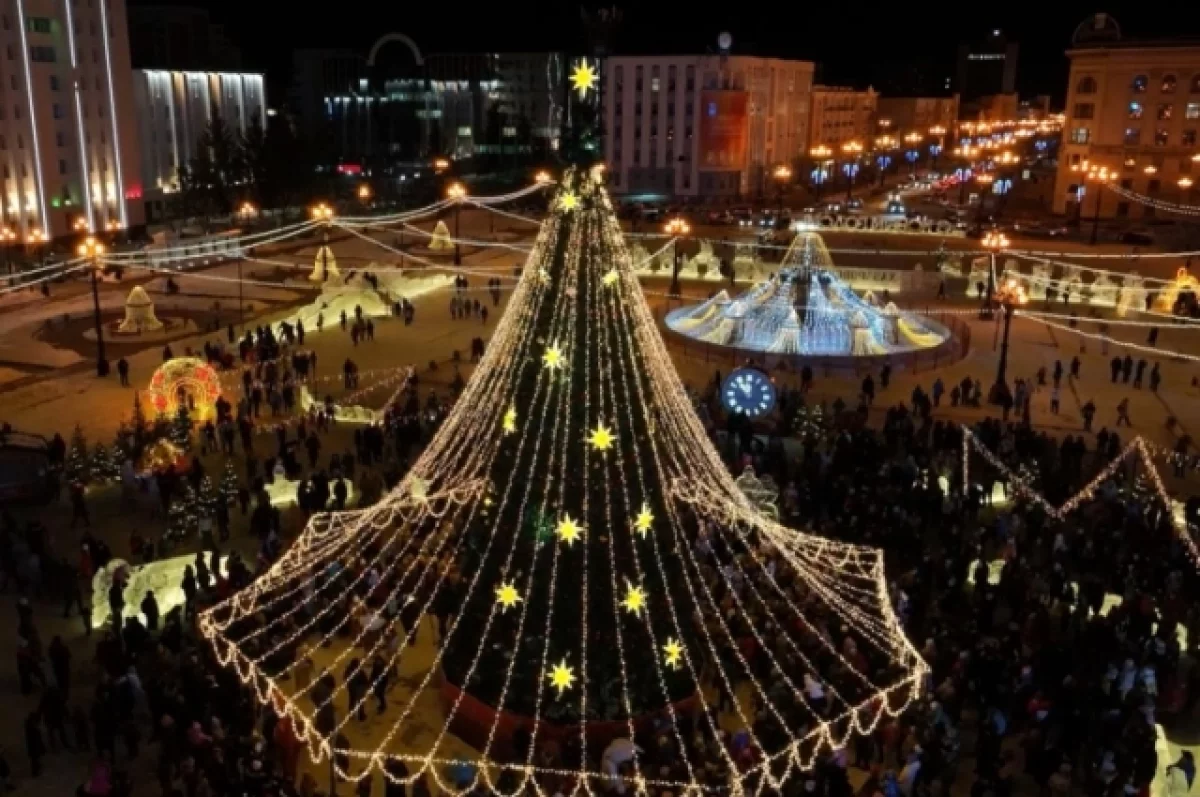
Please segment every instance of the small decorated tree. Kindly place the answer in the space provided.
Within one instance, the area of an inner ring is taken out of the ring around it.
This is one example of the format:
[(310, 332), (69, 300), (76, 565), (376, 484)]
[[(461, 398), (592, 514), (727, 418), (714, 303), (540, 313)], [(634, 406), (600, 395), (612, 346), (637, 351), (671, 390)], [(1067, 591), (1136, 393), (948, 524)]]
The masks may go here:
[(203, 517), (214, 518), (217, 510), (218, 505), (221, 500), (217, 490), (210, 479), (206, 475), (201, 482), (197, 499), (197, 511), (198, 517)]
[(199, 517), (198, 498), (195, 491), (188, 485), (179, 497), (173, 501), (168, 511), (168, 526), (165, 538), (176, 543), (197, 530)]
[(171, 423), (169, 437), (171, 441), (183, 451), (190, 450), (191, 442), (192, 422), (186, 406), (181, 404), (178, 409)]
[(119, 457), (119, 452), (114, 448), (108, 448), (99, 442), (93, 448), (89, 464), (92, 481), (107, 482), (116, 480), (120, 474), (120, 461), (113, 456), (115, 451)]
[(236, 500), (240, 484), (236, 471), (234, 467), (232, 457), (227, 457), (225, 463), (223, 474), (218, 489), (218, 495), (220, 500), (224, 502), (226, 506), (231, 506)]
[(69, 482), (87, 482), (91, 474), (91, 461), (86, 438), (80, 425), (77, 424), (74, 429), (69, 450), (64, 465), (65, 474)]
[(129, 443), (125, 449), (126, 453), (135, 459), (139, 457), (143, 451), (152, 441), (151, 435), (152, 431), (140, 398), (140, 391), (135, 391), (131, 418), (127, 427)]

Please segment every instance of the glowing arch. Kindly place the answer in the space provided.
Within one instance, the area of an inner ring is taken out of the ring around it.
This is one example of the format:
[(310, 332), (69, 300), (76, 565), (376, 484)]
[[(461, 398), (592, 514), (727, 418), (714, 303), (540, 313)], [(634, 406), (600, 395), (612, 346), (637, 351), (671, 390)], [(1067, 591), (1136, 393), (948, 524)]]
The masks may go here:
[(192, 421), (203, 421), (216, 417), (215, 403), (220, 394), (220, 383), (215, 370), (201, 359), (190, 357), (177, 357), (166, 362), (156, 370), (150, 381), (148, 396), (155, 411), (171, 417), (176, 413), (182, 401), (187, 403)]
[(405, 34), (394, 32), (383, 35), (372, 46), (367, 59), (367, 67), (374, 67), (378, 52), (386, 45), (393, 42), (400, 42), (406, 45), (412, 53), (417, 66), (424, 66), (424, 59), (419, 49), (413, 40)]

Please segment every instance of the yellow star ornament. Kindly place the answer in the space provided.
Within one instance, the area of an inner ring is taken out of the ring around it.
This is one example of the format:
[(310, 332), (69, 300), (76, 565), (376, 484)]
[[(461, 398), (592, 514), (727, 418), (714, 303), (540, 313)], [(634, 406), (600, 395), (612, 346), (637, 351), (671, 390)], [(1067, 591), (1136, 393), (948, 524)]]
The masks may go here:
[(631, 584), (627, 581), (627, 592), (625, 598), (622, 602), (622, 606), (629, 612), (636, 615), (640, 613), (646, 606), (646, 595), (644, 590), (640, 586), (636, 587)]
[(496, 601), (505, 611), (523, 601), (515, 588), (511, 583), (504, 583), (495, 589)]
[(670, 638), (662, 648), (664, 655), (666, 664), (673, 669), (678, 669), (684, 649), (677, 639)]
[(618, 282), (619, 278), (619, 272), (614, 268), (602, 276), (602, 284), (607, 287), (610, 287)]
[(589, 90), (594, 90), (598, 79), (598, 74), (594, 66), (588, 63), (585, 57), (576, 66), (571, 76), (572, 85), (575, 90), (578, 91), (581, 99), (585, 98)]
[(503, 417), (502, 424), (502, 428), (505, 434), (514, 433), (516, 429), (517, 415), (515, 407), (510, 407)]
[(549, 345), (543, 355), (543, 363), (548, 369), (555, 370), (563, 366), (565, 359), (561, 348), (556, 343)]
[(590, 434), (589, 440), (593, 448), (599, 451), (607, 451), (612, 445), (615, 439), (611, 431), (603, 422), (599, 422), (597, 426)]
[(558, 664), (554, 666), (547, 677), (553, 688), (557, 689), (560, 698), (564, 690), (571, 688), (575, 679), (573, 668), (567, 666), (565, 658)]
[(559, 539), (568, 545), (580, 539), (581, 539), (583, 529), (579, 524), (568, 515), (564, 515), (557, 526), (556, 533)]
[(640, 536), (644, 537), (649, 533), (652, 528), (654, 516), (647, 503), (643, 505), (634, 522), (634, 529), (638, 532)]
[(578, 207), (579, 203), (579, 197), (573, 192), (569, 191), (565, 191), (560, 195), (559, 202), (560, 208), (565, 211), (572, 211)]

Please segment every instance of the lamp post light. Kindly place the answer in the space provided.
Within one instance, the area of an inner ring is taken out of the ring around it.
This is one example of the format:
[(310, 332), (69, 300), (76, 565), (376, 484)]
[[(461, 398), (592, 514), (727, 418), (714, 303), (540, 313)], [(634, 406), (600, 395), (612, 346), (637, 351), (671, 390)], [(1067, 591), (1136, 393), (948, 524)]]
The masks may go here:
[(854, 141), (849, 141), (842, 145), (842, 152), (847, 155), (848, 159), (842, 168), (847, 177), (847, 190), (846, 197), (848, 202), (852, 197), (852, 193), (855, 177), (859, 171), (857, 160), (863, 150), (863, 146), (860, 142)]
[[(239, 254), (237, 266), (238, 270), (239, 316), (239, 329), (244, 330), (245, 323), (244, 310), (244, 291), (243, 272), (244, 252), (239, 248)], [(258, 209), (251, 203), (245, 200), (238, 209), (238, 214), (244, 225), (249, 225), (258, 214)]]
[(815, 167), (812, 173), (813, 183), (816, 188), (815, 197), (819, 201), (821, 194), (821, 187), (829, 175), (826, 166), (826, 162), (832, 155), (832, 150), (823, 144), (810, 149), (810, 156), (814, 159)]
[(360, 202), (363, 204), (364, 208), (369, 208), (373, 195), (373, 191), (368, 183), (361, 183), (357, 190), (357, 196)]
[(322, 247), (320, 251), (322, 259), (322, 275), (328, 275), (328, 244), (329, 236), (328, 229), (331, 221), (335, 214), (333, 208), (323, 201), (310, 209), (310, 214), (312, 218), (321, 222), (323, 230), (322, 235)]
[(673, 259), (672, 280), (669, 292), (669, 296), (673, 298), (679, 298), (681, 292), (679, 280), (679, 275), (681, 270), (683, 253), (679, 245), (679, 239), (684, 238), (690, 233), (690, 226), (684, 218), (677, 217), (670, 220), (664, 227), (664, 231), (675, 239), (673, 246)]
[(1093, 215), (1090, 243), (1093, 247), (1097, 244), (1098, 236), (1098, 227), (1100, 216), (1102, 200), (1102, 185), (1115, 178), (1116, 174), (1105, 167), (1094, 166), (1089, 167), (1085, 177), (1086, 181), (1097, 184), (1095, 207)]
[(9, 249), (11, 245), (17, 238), (16, 233), (6, 226), (0, 226), (0, 252), (2, 252), (4, 261), (4, 270), (11, 275), (14, 271), (9, 253)]
[(989, 252), (989, 269), (984, 309), (990, 311), (992, 298), (995, 287), (996, 261), (998, 253), (1003, 251), (1010, 246), (1010, 241), (1004, 234), (998, 231), (990, 231), (982, 238), (982, 244)]
[(539, 170), (535, 175), (535, 183), (540, 186), (546, 186), (552, 183), (552, 179), (550, 173), (546, 170)]
[(1000, 288), (995, 297), (1002, 309), (1003, 317), (1003, 331), (1001, 348), (997, 371), (996, 380), (989, 393), (989, 402), (995, 404), (1004, 403), (1010, 394), (1006, 381), (1006, 372), (1011, 320), (1016, 309), (1028, 302), (1028, 295), (1024, 287), (1010, 277)]
[(91, 235), (78, 246), (78, 255), (90, 260), (91, 269), (91, 285), (93, 302), (95, 330), (97, 342), (97, 360), (96, 367), (98, 376), (105, 377), (109, 371), (109, 366), (105, 356), (105, 352), (102, 323), (98, 293), (98, 273), (100, 269), (99, 257), (105, 252), (105, 246)]
[(786, 165), (779, 165), (774, 169), (773, 176), (776, 181), (778, 189), (778, 213), (781, 218), (783, 212), (784, 194), (788, 183), (791, 179), (793, 174), (792, 169)]
[(1179, 178), (1177, 182), (1178, 187), (1181, 189), (1181, 199), (1183, 204), (1186, 204), (1190, 197), (1190, 191), (1193, 185), (1193, 180), (1189, 177), (1185, 176)]
[(975, 176), (975, 180), (980, 187), (979, 199), (976, 216), (976, 222), (982, 226), (983, 220), (984, 205), (986, 194), (986, 189), (992, 185), (995, 180), (994, 175), (981, 173)]
[(450, 185), (447, 190), (447, 197), (453, 201), (454, 209), (454, 236), (455, 240), (454, 259), (454, 265), (461, 265), (461, 254), (459, 238), (460, 209), (463, 201), (467, 194), (465, 187), (460, 183), (457, 182)]
[(923, 137), (920, 133), (914, 131), (904, 136), (904, 140), (909, 146), (909, 150), (906, 154), (906, 158), (910, 164), (910, 176), (915, 176), (916, 163), (919, 158), (920, 153), (918, 147), (919, 143), (922, 141)]
[(890, 155), (885, 154), (881, 154), (876, 157), (876, 163), (879, 174), (879, 186), (883, 186), (885, 178), (886, 169), (890, 166), (892, 159)]
[(931, 156), (931, 169), (936, 170), (937, 160), (938, 157), (944, 149), (945, 139), (947, 128), (941, 125), (934, 125), (929, 130), (929, 135), (937, 139), (936, 144), (931, 144), (929, 149)]

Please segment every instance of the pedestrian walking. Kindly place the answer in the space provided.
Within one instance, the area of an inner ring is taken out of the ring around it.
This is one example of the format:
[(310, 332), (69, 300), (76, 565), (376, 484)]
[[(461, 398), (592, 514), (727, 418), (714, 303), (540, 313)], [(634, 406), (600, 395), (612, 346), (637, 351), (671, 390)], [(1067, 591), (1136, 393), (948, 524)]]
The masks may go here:
[(1117, 405), (1117, 416), (1116, 426), (1121, 426), (1123, 422), (1127, 426), (1132, 426), (1129, 414), (1129, 401), (1128, 397), (1124, 397)]

